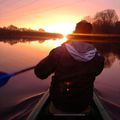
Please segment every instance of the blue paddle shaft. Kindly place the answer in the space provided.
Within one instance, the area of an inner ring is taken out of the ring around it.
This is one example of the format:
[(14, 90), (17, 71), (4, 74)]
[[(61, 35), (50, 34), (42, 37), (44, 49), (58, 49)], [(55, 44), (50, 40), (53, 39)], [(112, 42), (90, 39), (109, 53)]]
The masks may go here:
[(4, 86), (8, 81), (10, 78), (21, 73), (23, 73), (30, 70), (34, 69), (35, 66), (30, 67), (25, 69), (23, 69), (14, 73), (8, 74), (9, 73), (0, 72), (0, 87)]

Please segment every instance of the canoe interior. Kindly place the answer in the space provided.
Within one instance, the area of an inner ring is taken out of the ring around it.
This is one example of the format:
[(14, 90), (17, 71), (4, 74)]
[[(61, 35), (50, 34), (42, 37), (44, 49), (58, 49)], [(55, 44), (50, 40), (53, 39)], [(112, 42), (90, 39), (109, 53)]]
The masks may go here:
[(103, 120), (102, 116), (100, 115), (99, 111), (96, 106), (94, 102), (94, 100), (91, 104), (91, 111), (88, 115), (84, 116), (83, 114), (63, 114), (65, 115), (61, 114), (57, 115), (56, 116), (48, 112), (48, 108), (50, 101), (50, 99), (48, 98), (45, 105), (42, 107), (41, 112), (38, 112), (40, 113), (36, 116), (35, 120)]

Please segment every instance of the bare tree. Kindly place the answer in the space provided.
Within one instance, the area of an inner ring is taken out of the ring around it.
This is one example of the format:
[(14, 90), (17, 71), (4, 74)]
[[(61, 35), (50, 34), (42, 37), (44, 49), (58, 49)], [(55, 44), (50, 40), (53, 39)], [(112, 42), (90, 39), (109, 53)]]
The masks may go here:
[(115, 29), (114, 27), (115, 31), (116, 34), (120, 34), (120, 21), (119, 21), (115, 23)]
[(105, 33), (112, 33), (113, 31), (112, 32), (112, 27), (114, 27), (116, 22), (118, 21), (118, 16), (115, 11), (116, 10), (110, 9), (108, 9), (97, 13), (94, 18), (94, 23), (93, 24), (94, 28), (94, 32)]
[(9, 25), (7, 28), (10, 30), (19, 30), (17, 29), (19, 28), (14, 25)]

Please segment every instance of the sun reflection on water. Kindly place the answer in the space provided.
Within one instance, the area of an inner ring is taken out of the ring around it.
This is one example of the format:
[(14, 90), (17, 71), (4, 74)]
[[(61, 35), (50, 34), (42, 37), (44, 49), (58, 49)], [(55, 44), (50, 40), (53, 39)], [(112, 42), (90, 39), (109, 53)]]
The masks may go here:
[(63, 43), (67, 41), (67, 38), (65, 37), (62, 39), (58, 39), (53, 42), (53, 45), (57, 47), (58, 46), (62, 45)]
[(67, 41), (67, 38), (65, 37), (62, 39), (57, 39), (55, 40), (51, 39), (43, 41), (44, 42), (39, 41), (35, 41), (31, 42), (31, 45), (35, 47), (36, 48), (42, 48), (40, 47), (48, 49), (54, 48), (60, 46), (65, 42)]

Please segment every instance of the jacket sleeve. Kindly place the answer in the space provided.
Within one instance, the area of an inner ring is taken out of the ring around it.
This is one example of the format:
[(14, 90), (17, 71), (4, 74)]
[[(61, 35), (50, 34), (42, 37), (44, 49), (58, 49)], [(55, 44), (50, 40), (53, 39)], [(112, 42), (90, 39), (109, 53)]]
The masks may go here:
[(41, 61), (37, 64), (34, 70), (35, 75), (39, 78), (42, 79), (46, 79), (50, 74), (54, 73), (58, 63), (58, 61), (59, 57), (58, 59), (59, 55), (57, 54), (56, 53), (56, 49), (54, 49), (49, 53), (50, 54)]

